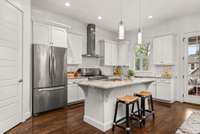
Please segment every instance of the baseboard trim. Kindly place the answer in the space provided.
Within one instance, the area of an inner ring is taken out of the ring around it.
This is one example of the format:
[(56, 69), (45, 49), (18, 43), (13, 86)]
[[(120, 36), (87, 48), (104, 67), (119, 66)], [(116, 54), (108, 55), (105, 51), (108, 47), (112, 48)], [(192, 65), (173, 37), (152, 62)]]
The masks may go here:
[(30, 112), (27, 112), (23, 114), (23, 117), (22, 122), (26, 121), (28, 119), (32, 116)]
[(86, 116), (84, 116), (84, 121), (89, 124), (104, 132), (105, 132), (112, 128), (112, 123), (113, 122), (109, 123), (104, 124), (98, 121), (97, 121), (94, 119), (90, 117)]

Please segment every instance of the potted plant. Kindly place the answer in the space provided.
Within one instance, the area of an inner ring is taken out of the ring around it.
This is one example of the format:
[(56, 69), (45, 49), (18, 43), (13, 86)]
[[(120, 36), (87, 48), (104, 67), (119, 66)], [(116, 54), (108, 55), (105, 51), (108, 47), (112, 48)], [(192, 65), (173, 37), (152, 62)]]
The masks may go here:
[(130, 79), (135, 76), (135, 74), (134, 70), (130, 69), (128, 71), (128, 79)]

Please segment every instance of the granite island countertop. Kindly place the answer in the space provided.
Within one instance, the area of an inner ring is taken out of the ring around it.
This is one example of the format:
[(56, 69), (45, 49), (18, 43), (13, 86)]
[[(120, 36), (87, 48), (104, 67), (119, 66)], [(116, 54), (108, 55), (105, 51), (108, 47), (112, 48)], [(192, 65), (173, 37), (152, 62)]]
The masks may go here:
[(151, 78), (135, 78), (132, 80), (94, 80), (86, 81), (78, 82), (77, 84), (80, 86), (86, 86), (102, 89), (111, 89), (120, 87), (129, 86), (135, 85), (137, 84), (141, 84), (150, 83), (155, 81), (155, 79)]

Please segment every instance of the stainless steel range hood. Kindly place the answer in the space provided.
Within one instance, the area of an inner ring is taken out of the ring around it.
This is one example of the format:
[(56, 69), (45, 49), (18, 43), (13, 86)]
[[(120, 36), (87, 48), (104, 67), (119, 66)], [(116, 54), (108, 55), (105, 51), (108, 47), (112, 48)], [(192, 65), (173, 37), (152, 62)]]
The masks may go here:
[(96, 28), (95, 24), (88, 24), (87, 27), (87, 53), (81, 56), (88, 57), (100, 58), (98, 57), (100, 56), (95, 53), (95, 30)]

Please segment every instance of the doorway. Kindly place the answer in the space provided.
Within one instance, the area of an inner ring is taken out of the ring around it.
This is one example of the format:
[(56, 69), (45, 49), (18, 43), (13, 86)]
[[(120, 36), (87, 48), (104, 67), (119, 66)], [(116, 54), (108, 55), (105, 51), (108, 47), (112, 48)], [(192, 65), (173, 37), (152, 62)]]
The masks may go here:
[(184, 40), (185, 48), (185, 63), (184, 61), (185, 69), (185, 86), (184, 101), (189, 103), (200, 104), (200, 32), (191, 32), (193, 33), (189, 33), (185, 34)]

